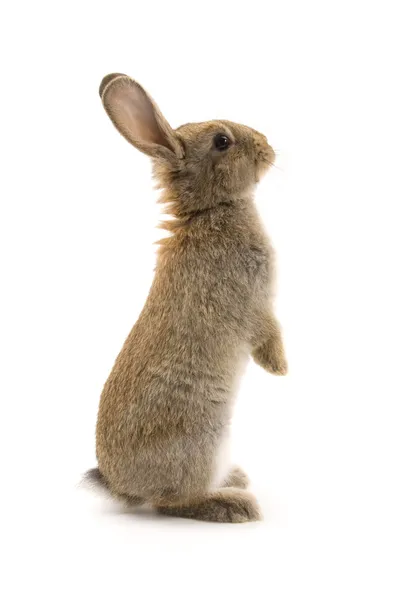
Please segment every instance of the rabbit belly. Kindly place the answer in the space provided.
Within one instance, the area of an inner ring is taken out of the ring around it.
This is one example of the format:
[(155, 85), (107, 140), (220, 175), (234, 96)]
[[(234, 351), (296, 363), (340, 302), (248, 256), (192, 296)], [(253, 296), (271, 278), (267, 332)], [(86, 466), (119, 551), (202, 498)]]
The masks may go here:
[(211, 487), (211, 489), (216, 489), (222, 486), (223, 482), (225, 481), (230, 470), (232, 465), (231, 462), (231, 447), (229, 434), (227, 431), (222, 439), (216, 455), (215, 462), (215, 473), (214, 471)]
[(221, 440), (215, 456), (214, 469), (215, 469), (212, 480), (212, 488), (218, 488), (223, 484), (232, 466), (231, 457), (231, 448), (229, 424), (232, 408), (235, 402), (239, 387), (240, 381), (246, 368), (248, 361), (248, 351), (245, 349), (239, 359), (236, 366), (236, 372), (233, 381), (232, 388), (230, 393), (229, 408), (226, 417), (228, 425), (223, 431)]

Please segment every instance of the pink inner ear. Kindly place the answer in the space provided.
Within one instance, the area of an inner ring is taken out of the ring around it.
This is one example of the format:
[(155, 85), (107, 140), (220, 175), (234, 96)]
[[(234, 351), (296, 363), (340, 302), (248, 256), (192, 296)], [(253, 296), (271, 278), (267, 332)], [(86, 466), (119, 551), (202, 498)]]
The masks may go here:
[(107, 95), (107, 100), (115, 107), (114, 116), (117, 124), (131, 137), (133, 142), (152, 143), (164, 146), (170, 148), (170, 145), (160, 128), (157, 122), (153, 105), (151, 101), (143, 90), (133, 82), (117, 82), (115, 86), (112, 83)]

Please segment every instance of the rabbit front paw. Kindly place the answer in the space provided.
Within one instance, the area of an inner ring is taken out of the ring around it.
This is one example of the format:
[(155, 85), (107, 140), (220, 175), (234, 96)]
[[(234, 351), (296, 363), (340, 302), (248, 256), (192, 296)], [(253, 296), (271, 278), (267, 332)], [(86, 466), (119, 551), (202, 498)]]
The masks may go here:
[(268, 341), (254, 350), (252, 354), (254, 361), (260, 366), (272, 374), (281, 376), (286, 375), (288, 371), (288, 367), (281, 339), (279, 337)]

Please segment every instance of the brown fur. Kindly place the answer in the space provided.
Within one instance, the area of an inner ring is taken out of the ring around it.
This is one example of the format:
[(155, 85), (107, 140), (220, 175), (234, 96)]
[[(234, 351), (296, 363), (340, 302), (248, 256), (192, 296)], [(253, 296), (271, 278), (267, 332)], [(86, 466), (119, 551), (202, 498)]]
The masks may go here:
[[(154, 174), (163, 190), (161, 200), (173, 218), (163, 225), (172, 235), (161, 241), (153, 284), (142, 312), (124, 344), (102, 392), (97, 423), (97, 454), (99, 469), (93, 477), (106, 485), (114, 496), (131, 504), (149, 502), (162, 513), (211, 521), (238, 522), (256, 520), (262, 517), (255, 498), (243, 489), (249, 484), (246, 476), (238, 467), (232, 468), (221, 459), (221, 448), (228, 436), (235, 389), (250, 353), (265, 370), (282, 375), (287, 370), (279, 326), (272, 310), (273, 270), (273, 253), (253, 202), (253, 188), (274, 159), (274, 152), (263, 135), (247, 127), (226, 121), (188, 124), (173, 130), (148, 94), (136, 82), (118, 73), (104, 78), (100, 89), (105, 109), (118, 130), (135, 146), (153, 158)], [(234, 144), (224, 152), (218, 152), (212, 145), (216, 133), (226, 134)]]

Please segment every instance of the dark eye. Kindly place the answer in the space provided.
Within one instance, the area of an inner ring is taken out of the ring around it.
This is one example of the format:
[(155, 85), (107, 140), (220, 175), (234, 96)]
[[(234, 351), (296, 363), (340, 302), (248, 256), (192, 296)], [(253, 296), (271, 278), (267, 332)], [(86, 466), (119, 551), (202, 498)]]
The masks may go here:
[(220, 133), (215, 135), (214, 140), (214, 147), (219, 151), (224, 151), (228, 149), (231, 144), (231, 140), (225, 135)]

